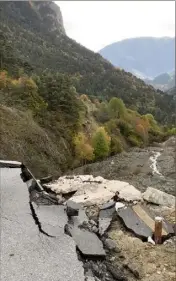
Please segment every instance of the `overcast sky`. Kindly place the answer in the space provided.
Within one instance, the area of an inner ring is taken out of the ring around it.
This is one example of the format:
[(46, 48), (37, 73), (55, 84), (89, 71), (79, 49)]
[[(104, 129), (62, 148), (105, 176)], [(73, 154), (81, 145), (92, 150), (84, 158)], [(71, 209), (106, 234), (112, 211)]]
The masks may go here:
[(105, 46), (114, 42), (127, 38), (146, 36), (162, 37), (163, 36), (175, 36), (175, 1), (54, 1), (60, 6), (62, 13), (65, 27), (67, 35), (88, 48), (94, 51), (98, 51)]

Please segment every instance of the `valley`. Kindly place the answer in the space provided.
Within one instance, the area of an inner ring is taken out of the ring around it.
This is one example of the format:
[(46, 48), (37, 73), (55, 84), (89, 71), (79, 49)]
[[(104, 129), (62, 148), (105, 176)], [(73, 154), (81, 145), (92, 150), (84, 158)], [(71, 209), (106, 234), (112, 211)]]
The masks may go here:
[[(162, 73), (173, 71), (173, 40), (168, 38), (163, 39), (146, 38), (134, 40), (128, 39), (121, 43), (123, 52), (118, 49), (121, 59), (116, 64), (110, 58), (94, 52), (88, 49), (67, 36), (67, 23), (62, 16), (62, 11), (54, 1), (0, 1), (0, 156), (1, 234), (1, 265), (0, 280), (5, 281), (109, 281), (175, 281), (175, 253), (176, 231), (175, 208), (176, 158), (176, 95), (174, 86), (165, 93), (168, 76), (160, 76), (155, 82), (163, 82), (164, 86), (157, 90), (156, 84), (150, 81), (145, 82), (137, 74), (152, 78)], [(156, 226), (159, 220), (160, 225), (159, 234)], [(129, 50), (135, 49), (134, 53), (128, 54)], [(159, 45), (162, 52), (157, 52)]]

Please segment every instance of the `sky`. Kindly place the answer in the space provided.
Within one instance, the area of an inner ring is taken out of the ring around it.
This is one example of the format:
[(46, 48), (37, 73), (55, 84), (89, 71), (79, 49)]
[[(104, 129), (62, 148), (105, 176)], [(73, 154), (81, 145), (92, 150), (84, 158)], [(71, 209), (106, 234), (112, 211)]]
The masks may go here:
[(67, 35), (86, 47), (96, 52), (107, 45), (128, 38), (147, 36), (160, 37), (167, 36), (171, 37), (175, 36), (175, 1), (56, 1), (54, 2), (60, 6), (64, 21), (64, 25)]

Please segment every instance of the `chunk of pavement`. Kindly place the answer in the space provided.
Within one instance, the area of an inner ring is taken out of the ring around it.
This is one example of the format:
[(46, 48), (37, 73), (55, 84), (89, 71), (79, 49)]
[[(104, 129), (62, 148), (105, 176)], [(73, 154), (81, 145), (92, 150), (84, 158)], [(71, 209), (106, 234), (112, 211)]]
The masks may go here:
[(133, 211), (131, 207), (126, 207), (128, 208), (119, 209), (117, 213), (120, 218), (122, 219), (125, 225), (128, 229), (133, 231), (136, 235), (147, 239), (150, 235), (151, 237), (153, 232), (151, 228), (144, 223), (142, 219), (139, 218), (137, 214)]
[(86, 257), (105, 257), (106, 254), (101, 241), (97, 236), (97, 235), (84, 229), (80, 229), (80, 228), (69, 225), (69, 232), (76, 244), (81, 253)]
[(115, 250), (116, 248), (116, 242), (111, 239), (107, 238), (104, 242), (105, 247), (110, 250)]
[(161, 191), (151, 187), (148, 187), (144, 193), (143, 194), (143, 198), (144, 200), (158, 205), (162, 205), (170, 207), (175, 207), (175, 198), (174, 196)]
[(115, 202), (113, 201), (109, 201), (111, 202), (108, 202), (104, 204), (100, 207), (100, 210), (103, 210), (111, 208), (115, 206)]
[(46, 184), (45, 183), (45, 187), (49, 189), (58, 194), (67, 194), (72, 192), (76, 192), (78, 189), (78, 188), (82, 186), (82, 181), (79, 177), (69, 178), (66, 176), (62, 176), (64, 177), (61, 177), (56, 181), (52, 183)]
[(73, 216), (72, 215), (71, 220), (70, 222), (75, 226), (80, 226), (84, 224), (85, 223), (87, 224), (89, 220), (86, 214), (84, 209), (79, 209), (79, 213), (78, 216)]
[(114, 194), (106, 189), (103, 184), (99, 184), (91, 183), (90, 184), (86, 184), (82, 186), (82, 188), (77, 191), (70, 200), (71, 200), (77, 203), (81, 203), (83, 206), (100, 205), (105, 203), (110, 200), (113, 196)]
[(115, 209), (113, 206), (113, 208), (102, 210), (100, 210), (99, 215), (99, 234), (102, 236), (108, 228), (110, 225), (113, 217), (114, 211), (115, 213)]
[(66, 203), (66, 212), (69, 217), (74, 216), (78, 216), (80, 207), (80, 205), (70, 200), (69, 199)]
[[(117, 213), (121, 218), (128, 229), (132, 230), (136, 235), (146, 239), (147, 241), (148, 237), (152, 237), (153, 231), (154, 231), (155, 221), (154, 217), (151, 213), (150, 214), (148, 209), (143, 206), (139, 205), (134, 205), (134, 206), (121, 209), (118, 210)], [(169, 234), (173, 233), (173, 229), (172, 229), (171, 225), (164, 221), (162, 231), (162, 235), (165, 236), (169, 235)]]
[(119, 198), (124, 200), (128, 202), (137, 201), (141, 201), (142, 199), (142, 193), (133, 186), (126, 182), (116, 180), (112, 180), (110, 181), (106, 181), (106, 187), (108, 191), (115, 193), (119, 192)]
[(57, 193), (58, 194), (67, 194), (73, 192), (75, 192), (80, 189), (88, 182), (91, 184), (92, 183), (96, 183), (97, 185), (106, 181), (104, 178), (100, 177), (95, 177), (95, 178), (91, 175), (79, 175), (77, 176), (65, 176), (61, 177), (56, 181), (52, 183), (46, 184), (45, 183), (45, 187)]
[[(66, 225), (67, 221), (67, 217), (65, 213), (65, 209), (64, 206), (58, 205), (48, 205), (50, 206), (45, 205), (41, 205), (37, 206), (34, 202), (30, 202), (32, 206), (38, 221), (41, 226), (41, 228), (46, 234), (50, 236), (57, 237), (64, 233), (64, 226)], [(60, 223), (62, 220), (62, 226), (61, 228)]]

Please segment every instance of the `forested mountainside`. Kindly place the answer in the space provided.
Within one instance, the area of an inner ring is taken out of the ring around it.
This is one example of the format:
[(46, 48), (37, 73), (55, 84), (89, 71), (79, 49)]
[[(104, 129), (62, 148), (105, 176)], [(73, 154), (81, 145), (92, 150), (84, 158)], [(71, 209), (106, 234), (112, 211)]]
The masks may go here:
[(168, 73), (172, 72), (175, 68), (175, 38), (163, 37), (159, 38), (151, 37), (141, 37), (137, 38), (132, 38), (113, 43), (105, 47), (101, 50), (99, 52), (102, 56), (110, 61), (114, 65), (122, 68), (127, 71), (129, 71), (143, 79), (153, 79), (162, 73)]
[(96, 54), (77, 43), (65, 35), (61, 14), (58, 16), (58, 8), (56, 4), (52, 3), (52, 10), (50, 1), (41, 2), (33, 1), (2, 1), (0, 4), (1, 17), (0, 15), (0, 26), (1, 34), (3, 34), (8, 45), (13, 45), (15, 53), (16, 59), (20, 58), (23, 63), (27, 64), (32, 73), (39, 74), (44, 71), (67, 73), (72, 76), (72, 80), (75, 87), (79, 94), (86, 94), (91, 97), (95, 96), (102, 100), (109, 99), (114, 96), (122, 98), (126, 105), (132, 109), (137, 110), (143, 114), (149, 113), (153, 114), (158, 121), (164, 123), (170, 122), (172, 123), (175, 117), (175, 110), (173, 100), (171, 96), (164, 95), (161, 91), (157, 91), (151, 86), (146, 85), (142, 80), (138, 79), (131, 74), (119, 69), (115, 68), (98, 54)]
[[(67, 169), (92, 161), (96, 161), (123, 151), (132, 146), (143, 147), (150, 144), (154, 141), (163, 141), (170, 135), (175, 134), (176, 130), (172, 125), (163, 126), (157, 122), (151, 113), (153, 112), (159, 121), (174, 123), (174, 105), (172, 97), (155, 90), (130, 74), (116, 69), (99, 55), (88, 50), (67, 37), (64, 30), (60, 10), (53, 10), (54, 4), (50, 2), (17, 2), (0, 2), (1, 15), (0, 20), (0, 135), (1, 144), (0, 158), (22, 161), (39, 177), (50, 173), (57, 176)], [(140, 113), (135, 110), (139, 109)]]

